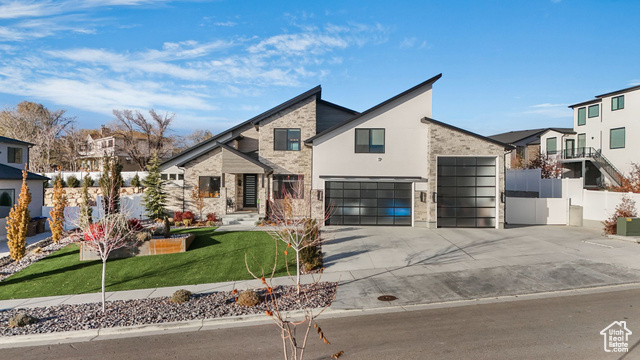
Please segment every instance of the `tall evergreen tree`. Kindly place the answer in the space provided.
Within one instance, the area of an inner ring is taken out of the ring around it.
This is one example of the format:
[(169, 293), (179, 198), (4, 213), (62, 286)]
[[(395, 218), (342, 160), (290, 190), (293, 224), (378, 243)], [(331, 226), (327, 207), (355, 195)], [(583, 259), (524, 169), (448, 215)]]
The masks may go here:
[(165, 183), (161, 178), (161, 170), (157, 153), (154, 153), (147, 166), (148, 173), (146, 177), (142, 182), (145, 187), (143, 198), (143, 202), (148, 216), (152, 218), (162, 218), (167, 210), (165, 208), (167, 195), (163, 188)]
[(91, 202), (88, 191), (88, 187), (92, 182), (91, 178), (89, 174), (86, 174), (82, 183), (82, 193), (79, 212), (79, 225), (81, 229), (85, 228), (93, 222), (92, 215), (92, 211)]
[(102, 190), (103, 198), (103, 206), (105, 215), (112, 214), (120, 213), (120, 189), (123, 183), (123, 179), (121, 175), (122, 165), (118, 162), (117, 157), (105, 156), (103, 160), (103, 171), (100, 179), (99, 180), (99, 185)]

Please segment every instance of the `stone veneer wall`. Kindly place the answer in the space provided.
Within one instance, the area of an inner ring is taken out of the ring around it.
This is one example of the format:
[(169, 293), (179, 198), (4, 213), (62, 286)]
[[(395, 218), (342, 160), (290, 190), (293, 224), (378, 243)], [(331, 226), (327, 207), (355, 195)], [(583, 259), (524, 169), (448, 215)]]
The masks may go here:
[[(191, 193), (198, 184), (200, 176), (221, 176), (222, 160), (222, 148), (217, 148), (190, 161), (184, 165), (185, 171), (184, 177), (185, 185), (185, 210), (189, 210), (196, 214), (198, 213), (191, 199)], [(205, 207), (202, 214), (212, 213), (221, 214), (226, 214), (226, 200), (229, 190), (221, 186), (220, 193), (220, 197), (216, 198), (205, 198)], [(225, 176), (225, 186), (232, 185), (235, 187), (235, 177), (229, 176)]]
[[(82, 192), (82, 187), (76, 188), (64, 188), (65, 192), (68, 202), (68, 206), (73, 207), (79, 206), (81, 202)], [(44, 202), (44, 206), (50, 207), (53, 206), (53, 196), (54, 188), (46, 188), (45, 191)], [(89, 187), (88, 191), (90, 198), (95, 202), (98, 196), (102, 196), (102, 191), (100, 187)], [(129, 195), (141, 193), (144, 191), (140, 188), (128, 187), (122, 187), (121, 190), (121, 195)]]
[[(304, 140), (316, 135), (316, 98), (312, 96), (260, 122), (259, 133), (259, 161), (271, 167), (274, 175), (283, 174), (300, 174), (304, 176), (304, 197), (313, 196), (312, 185), (312, 148), (304, 144)], [(274, 150), (274, 128), (301, 128), (301, 151), (278, 151)], [(269, 184), (268, 188), (272, 189), (272, 184)], [(262, 187), (259, 192), (263, 192)]]
[[(498, 214), (497, 221), (500, 228), (504, 228), (504, 204), (500, 203), (500, 195), (504, 188), (504, 147), (465, 133), (443, 126), (433, 123), (428, 123), (428, 142), (429, 150), (427, 156), (427, 161), (429, 161), (428, 194), (430, 195), (437, 191), (437, 155), (452, 156), (497, 156), (498, 176), (499, 187), (496, 189), (498, 204)], [(427, 220), (430, 227), (435, 227), (437, 219), (436, 214), (437, 209), (435, 204), (429, 196)]]

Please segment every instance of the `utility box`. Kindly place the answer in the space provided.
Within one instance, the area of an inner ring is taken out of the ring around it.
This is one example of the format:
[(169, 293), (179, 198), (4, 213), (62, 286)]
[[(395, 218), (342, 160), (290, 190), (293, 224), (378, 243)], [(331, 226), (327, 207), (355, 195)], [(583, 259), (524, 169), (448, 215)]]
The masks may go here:
[(631, 218), (619, 217), (617, 220), (617, 235), (628, 236), (640, 236), (640, 218)]

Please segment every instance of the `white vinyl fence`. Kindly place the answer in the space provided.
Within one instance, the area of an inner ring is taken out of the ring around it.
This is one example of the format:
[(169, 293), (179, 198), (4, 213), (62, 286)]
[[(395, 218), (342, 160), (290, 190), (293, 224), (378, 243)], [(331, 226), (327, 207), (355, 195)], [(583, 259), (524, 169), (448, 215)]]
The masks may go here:
[(545, 198), (526, 198), (506, 197), (506, 221), (508, 224), (547, 225), (567, 225), (569, 218), (569, 199)]
[(615, 213), (616, 206), (621, 202), (624, 195), (626, 195), (636, 203), (636, 211), (640, 216), (640, 194), (632, 193), (624, 193), (604, 191), (600, 191), (584, 190), (582, 199), (583, 213), (583, 219), (600, 222), (605, 220)]
[[(142, 201), (142, 194), (135, 194), (133, 195), (122, 195), (120, 198), (120, 202), (121, 210), (126, 212), (130, 218), (146, 219), (145, 210)], [(79, 207), (67, 207), (65, 210), (65, 230), (69, 230), (77, 227), (77, 221), (79, 213)], [(92, 206), (92, 214), (94, 221), (100, 219), (103, 213), (102, 208), (102, 196), (97, 196), (97, 206)], [(42, 215), (50, 218), (49, 213), (52, 207), (42, 206)], [(47, 229), (48, 227), (48, 220), (47, 222)]]
[(541, 169), (529, 169), (517, 170), (509, 169), (506, 173), (506, 191), (516, 191), (537, 192), (540, 198), (563, 198), (563, 179), (541, 179)]

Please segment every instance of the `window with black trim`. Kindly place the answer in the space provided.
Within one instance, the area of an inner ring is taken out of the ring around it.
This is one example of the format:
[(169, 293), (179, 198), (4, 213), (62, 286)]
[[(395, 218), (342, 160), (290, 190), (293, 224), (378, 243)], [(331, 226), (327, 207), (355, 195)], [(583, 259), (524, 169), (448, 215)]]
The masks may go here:
[(292, 128), (288, 129), (274, 129), (274, 150), (285, 151), (299, 151), (301, 148), (301, 130), (298, 128)]
[(10, 163), (22, 163), (22, 150), (24, 149), (20, 148), (8, 147), (8, 158), (7, 162)]
[(615, 149), (624, 148), (625, 146), (625, 128), (624, 127), (620, 128), (610, 129), (610, 149)]
[(556, 154), (557, 152), (557, 139), (556, 137), (546, 138), (546, 153), (549, 154)]
[(220, 197), (220, 184), (221, 184), (219, 176), (199, 176), (199, 190), (203, 195), (204, 197), (209, 198), (216, 198)]
[(588, 107), (588, 116), (589, 118), (598, 117), (599, 115), (599, 104), (595, 104)]
[(168, 174), (161, 174), (161, 180), (168, 180)]
[(578, 151), (579, 151), (583, 152), (586, 146), (586, 134), (582, 133), (577, 135), (577, 143)]
[(385, 129), (355, 129), (355, 153), (385, 153)]
[(583, 107), (578, 109), (578, 124), (579, 126), (587, 124), (586, 123), (586, 107)]
[(283, 175), (273, 175), (273, 197), (276, 199), (283, 199), (287, 193), (294, 199), (304, 199), (304, 182), (303, 184), (304, 176), (302, 175)]
[(612, 96), (611, 103), (611, 110), (613, 111), (617, 110), (624, 109), (624, 95), (619, 95), (621, 96), (613, 97)]

